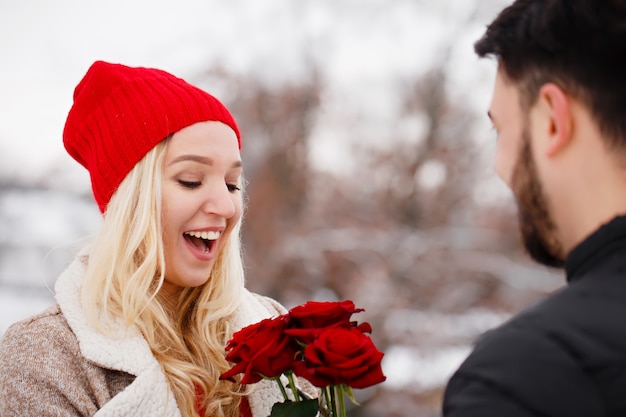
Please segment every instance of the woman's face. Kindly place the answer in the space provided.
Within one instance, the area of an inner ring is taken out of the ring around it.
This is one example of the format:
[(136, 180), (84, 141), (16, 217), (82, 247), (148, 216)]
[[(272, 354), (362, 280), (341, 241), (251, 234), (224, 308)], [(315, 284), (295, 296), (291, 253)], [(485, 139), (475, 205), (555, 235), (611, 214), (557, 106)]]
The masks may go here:
[(173, 135), (167, 145), (163, 169), (163, 192), (162, 196), (163, 212), (163, 239), (165, 255), (165, 280), (163, 291), (174, 293), (184, 287), (195, 287), (204, 284), (208, 279), (217, 257), (242, 214), (242, 201), (240, 188), (242, 167), (236, 134), (229, 126), (220, 122), (208, 121), (194, 124), (181, 130)]

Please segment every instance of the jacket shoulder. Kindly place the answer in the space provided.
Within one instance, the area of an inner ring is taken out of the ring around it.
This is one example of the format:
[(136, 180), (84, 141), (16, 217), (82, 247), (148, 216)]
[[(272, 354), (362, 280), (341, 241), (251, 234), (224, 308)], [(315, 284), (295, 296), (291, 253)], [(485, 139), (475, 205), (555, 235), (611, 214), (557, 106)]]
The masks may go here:
[(2, 339), (2, 355), (14, 353), (18, 353), (24, 350), (24, 344), (36, 349), (30, 354), (44, 353), (50, 350), (46, 347), (46, 343), (52, 342), (59, 343), (71, 343), (75, 341), (77, 347), (77, 342), (58, 305), (53, 305), (41, 312), (28, 318), (24, 319), (13, 324), (7, 329)]
[(8, 328), (0, 344), (0, 413), (3, 417), (16, 416), (33, 416), (52, 415), (75, 416), (92, 415), (117, 392), (121, 391), (132, 379), (128, 376), (108, 372), (89, 362), (82, 356), (78, 340), (68, 324), (59, 307), (55, 305), (36, 315), (16, 323)]

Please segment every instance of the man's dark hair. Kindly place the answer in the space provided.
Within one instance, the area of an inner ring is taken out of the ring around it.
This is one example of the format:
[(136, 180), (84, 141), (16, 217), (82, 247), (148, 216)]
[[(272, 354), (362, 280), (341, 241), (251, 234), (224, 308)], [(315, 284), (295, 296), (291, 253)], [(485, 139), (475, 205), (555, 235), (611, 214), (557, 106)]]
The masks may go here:
[(497, 58), (505, 76), (520, 88), (522, 109), (528, 110), (536, 100), (538, 92), (542, 85), (549, 82), (557, 84), (568, 94), (583, 102), (590, 110), (601, 131), (610, 140), (608, 144), (626, 148), (626, 0), (518, 0), (502, 11), (488, 27), (482, 38), (475, 43), (475, 51), (480, 57), (493, 56)]

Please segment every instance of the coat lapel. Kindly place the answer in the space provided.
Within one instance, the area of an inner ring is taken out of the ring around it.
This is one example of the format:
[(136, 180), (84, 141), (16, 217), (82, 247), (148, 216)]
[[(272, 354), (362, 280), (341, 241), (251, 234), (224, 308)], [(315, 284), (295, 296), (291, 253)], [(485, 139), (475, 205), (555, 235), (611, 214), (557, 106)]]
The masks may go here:
[(95, 330), (87, 321), (80, 305), (80, 288), (86, 267), (78, 257), (58, 279), (55, 286), (56, 299), (68, 323), (78, 340), (82, 354), (88, 360), (106, 369), (122, 371), (134, 375), (136, 379), (126, 389), (117, 395), (96, 413), (97, 417), (131, 416), (144, 417), (154, 416), (181, 417), (176, 402), (158, 362), (154, 357), (147, 343), (135, 327), (116, 326), (117, 334), (105, 335)]

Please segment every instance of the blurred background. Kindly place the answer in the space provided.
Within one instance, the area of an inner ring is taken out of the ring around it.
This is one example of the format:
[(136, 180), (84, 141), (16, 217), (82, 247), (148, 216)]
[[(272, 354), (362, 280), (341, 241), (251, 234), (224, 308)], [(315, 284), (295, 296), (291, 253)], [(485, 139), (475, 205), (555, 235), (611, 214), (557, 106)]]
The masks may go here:
[(476, 58), (471, 47), (497, 12), (509, 2), (502, 0), (179, 0), (112, 0), (105, 2), (78, 0), (0, 0), (0, 336), (9, 325), (54, 303), (53, 282), (79, 248), (88, 242), (102, 219), (92, 200), (88, 173), (64, 152), (61, 135), (75, 86), (95, 59), (165, 69), (216, 95), (233, 111), (241, 127), (249, 209), (243, 232), (248, 285), (253, 290), (273, 297), (289, 307), (311, 300), (351, 300), (366, 310), (354, 318), (372, 323), (374, 341), (385, 354), (383, 366), (387, 382), (355, 393), (362, 406), (351, 410), (350, 417), (439, 416), (443, 385), (468, 353), (477, 336), (563, 284), (559, 273), (532, 264), (519, 245), (515, 207), (509, 193), (492, 170), (495, 136), (486, 117), (496, 62)]

